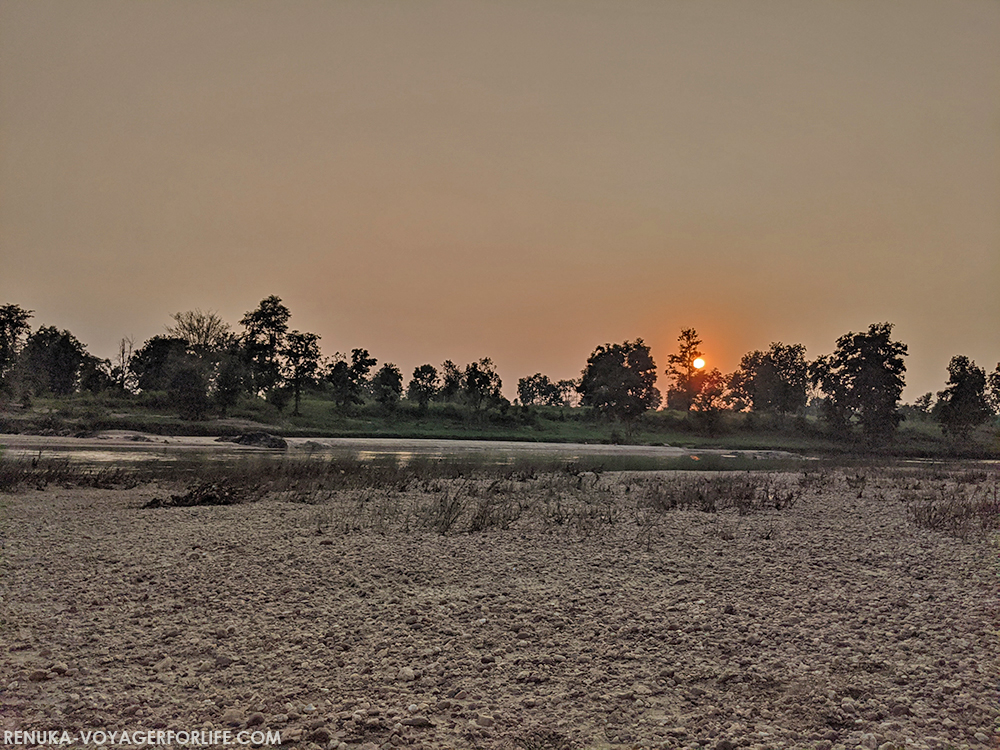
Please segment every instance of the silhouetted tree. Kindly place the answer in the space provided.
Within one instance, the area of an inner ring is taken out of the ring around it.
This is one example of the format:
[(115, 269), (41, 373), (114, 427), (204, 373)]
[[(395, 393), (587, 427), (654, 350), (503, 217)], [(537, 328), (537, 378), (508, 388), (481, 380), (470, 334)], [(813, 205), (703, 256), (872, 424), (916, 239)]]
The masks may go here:
[(371, 386), (373, 395), (376, 401), (390, 411), (396, 407), (402, 394), (403, 377), (400, 371), (393, 363), (385, 363), (373, 377)]
[(301, 390), (306, 386), (315, 382), (316, 377), (320, 364), (319, 336), (312, 333), (304, 333), (294, 330), (286, 336), (284, 345), (281, 350), (284, 379), (291, 389), (294, 400), (293, 414), (297, 417), (300, 413)]
[(187, 342), (179, 338), (171, 338), (157, 335), (146, 341), (140, 349), (131, 356), (131, 369), (135, 376), (138, 388), (143, 391), (166, 391), (177, 369), (182, 365), (192, 364), (193, 355), (189, 355)]
[(208, 410), (208, 383), (202, 368), (194, 357), (179, 361), (172, 370), (167, 388), (168, 397), (183, 419), (191, 420), (202, 419)]
[(462, 381), (462, 391), (465, 398), (474, 411), (480, 411), (500, 405), (504, 401), (501, 392), (502, 382), (490, 358), (483, 358), (475, 362), (468, 364), (464, 371)]
[(79, 381), (79, 390), (96, 394), (116, 390), (118, 386), (110, 360), (98, 358), (86, 352), (80, 368)]
[(560, 379), (556, 384), (559, 389), (562, 396), (562, 405), (569, 407), (574, 406), (580, 400), (579, 391), (580, 381), (572, 379)]
[(280, 353), (285, 341), (290, 313), (279, 297), (273, 295), (264, 299), (255, 310), (246, 313), (239, 323), (246, 329), (242, 340), (248, 358), (253, 391), (258, 394), (266, 393), (281, 384), (281, 374)]
[(230, 326), (214, 311), (205, 312), (197, 310), (174, 313), (172, 317), (176, 323), (172, 326), (168, 326), (166, 330), (170, 337), (184, 339), (192, 350), (199, 353), (218, 352), (227, 348), (234, 338)]
[(461, 392), (463, 385), (463, 376), (462, 372), (452, 360), (446, 360), (442, 365), (441, 378), (442, 376), (442, 384), (437, 394), (440, 399), (445, 400), (452, 400)]
[(916, 411), (925, 416), (929, 415), (934, 404), (934, 394), (931, 392), (927, 392), (915, 400), (913, 406)]
[(704, 354), (699, 348), (702, 342), (699, 338), (695, 329), (683, 329), (678, 337), (679, 349), (677, 354), (668, 354), (667, 359), (667, 366), (665, 373), (672, 382), (667, 391), (667, 404), (668, 408), (686, 411), (690, 409), (693, 404), (698, 391), (697, 370), (693, 362)]
[(132, 367), (132, 361), (134, 354), (134, 343), (132, 337), (124, 337), (120, 340), (116, 360), (110, 371), (110, 375), (118, 390), (123, 393), (134, 393), (138, 387), (138, 382)]
[(238, 346), (232, 346), (219, 356), (212, 393), (212, 399), (221, 416), (226, 416), (228, 412), (238, 401), (241, 394), (245, 392), (249, 374), (242, 352)]
[(628, 424), (649, 409), (659, 407), (661, 395), (655, 384), (657, 378), (656, 367), (648, 348), (640, 337), (633, 342), (626, 341), (622, 344), (607, 344), (597, 347), (588, 360), (579, 387), (582, 405), (593, 407)]
[(788, 345), (776, 342), (771, 344), (768, 352), (754, 351), (744, 355), (737, 371), (733, 373), (729, 385), (734, 399), (738, 405), (750, 408), (753, 412), (774, 411), (780, 413), (793, 413), (805, 408), (809, 378), (808, 364), (805, 359), (805, 348), (802, 344)]
[(528, 406), (533, 405), (548, 405), (557, 406), (563, 404), (564, 396), (562, 387), (558, 384), (551, 381), (547, 376), (539, 373), (518, 380), (518, 397), (522, 405)]
[(327, 379), (331, 386), (336, 404), (341, 411), (347, 411), (355, 404), (362, 404), (368, 374), (378, 361), (370, 356), (367, 349), (352, 349), (350, 364), (342, 355), (337, 355), (327, 374)]
[(85, 348), (69, 331), (49, 327), (41, 327), (28, 338), (21, 355), (28, 381), (36, 394), (50, 392), (56, 395), (68, 395), (75, 392), (79, 384), (80, 371), (87, 355)]
[(986, 397), (986, 372), (967, 357), (962, 355), (957, 355), (952, 358), (948, 366), (949, 378), (945, 389), (941, 394), (938, 419), (946, 436), (956, 440), (965, 441), (975, 427), (987, 421), (991, 415), (991, 410)]
[(1000, 413), (1000, 364), (999, 362), (993, 372), (989, 374), (987, 381), (987, 400), (994, 415)]
[(13, 369), (26, 337), (30, 331), (29, 321), (34, 311), (26, 310), (15, 304), (6, 304), (0, 307), (0, 385), (9, 372)]
[(814, 386), (820, 388), (826, 396), (824, 403), (824, 416), (836, 427), (846, 430), (852, 416), (857, 415), (869, 444), (881, 444), (891, 440), (899, 421), (897, 407), (904, 385), (906, 345), (891, 340), (892, 323), (871, 324), (866, 333), (848, 333), (837, 339), (837, 347), (833, 354), (819, 357), (810, 367), (810, 375)]
[(696, 394), (691, 407), (695, 424), (702, 430), (714, 435), (718, 433), (722, 425), (721, 413), (728, 405), (728, 390), (727, 386), (732, 376), (723, 375), (716, 367), (709, 371), (699, 370), (692, 379)]
[(411, 379), (407, 387), (407, 398), (418, 403), (421, 412), (425, 412), (430, 401), (438, 392), (438, 374), (436, 368), (429, 364), (425, 364), (415, 368)]
[(696, 393), (691, 408), (699, 412), (717, 412), (723, 410), (726, 406), (727, 384), (731, 378), (722, 374), (716, 367), (707, 372), (701, 371), (695, 375)]

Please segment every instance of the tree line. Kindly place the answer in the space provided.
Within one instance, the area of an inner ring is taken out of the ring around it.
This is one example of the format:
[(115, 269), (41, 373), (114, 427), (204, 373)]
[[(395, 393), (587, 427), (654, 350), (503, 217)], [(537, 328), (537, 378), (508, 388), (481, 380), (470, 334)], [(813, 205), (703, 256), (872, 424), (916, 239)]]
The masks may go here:
[[(804, 345), (773, 342), (768, 350), (745, 353), (738, 368), (730, 374), (698, 367), (703, 343), (694, 329), (683, 329), (678, 338), (678, 352), (668, 355), (666, 371), (668, 386), (665, 398), (656, 387), (657, 370), (648, 348), (641, 340), (601, 346), (591, 355), (579, 386), (583, 404), (605, 411), (626, 423), (647, 410), (658, 408), (665, 400), (667, 408), (698, 413), (710, 426), (722, 411), (787, 414), (801, 414), (811, 404), (835, 433), (845, 436), (857, 428), (871, 446), (889, 443), (904, 415), (899, 403), (905, 384), (907, 345), (892, 339), (892, 323), (874, 323), (864, 332), (850, 332), (838, 338), (833, 352), (808, 361)], [(946, 435), (960, 441), (967, 439), (972, 430), (1000, 412), (1000, 362), (990, 374), (963, 355), (956, 355), (949, 364), (947, 386), (935, 395), (929, 392), (916, 401), (911, 410), (936, 418)]]
[[(132, 339), (122, 338), (115, 361), (95, 357), (68, 331), (45, 325), (31, 330), (32, 312), (12, 303), (0, 306), (0, 396), (23, 403), (42, 395), (66, 396), (78, 392), (130, 394), (162, 393), (183, 418), (200, 419), (213, 412), (223, 417), (242, 398), (261, 399), (298, 416), (304, 392), (322, 393), (344, 414), (369, 401), (391, 413), (404, 398), (425, 413), (433, 401), (455, 403), (478, 415), (511, 408), (492, 360), (485, 357), (461, 367), (448, 359), (439, 368), (427, 363), (416, 367), (404, 389), (404, 374), (391, 362), (380, 366), (364, 347), (323, 358), (317, 334), (290, 329), (291, 312), (277, 296), (269, 296), (243, 316), (236, 331), (215, 313), (198, 310), (175, 313), (164, 335), (153, 336), (136, 349)], [(540, 406), (588, 407), (630, 428), (642, 414), (660, 407), (694, 413), (709, 426), (725, 411), (795, 415), (814, 408), (834, 432), (846, 435), (857, 429), (873, 445), (890, 442), (902, 418), (900, 399), (905, 383), (907, 345), (892, 339), (892, 323), (875, 323), (864, 332), (850, 332), (838, 338), (833, 352), (808, 361), (804, 345), (775, 342), (766, 350), (746, 353), (732, 374), (702, 367), (702, 341), (694, 329), (681, 330), (676, 351), (667, 356), (665, 395), (657, 387), (659, 369), (642, 339), (597, 346), (578, 379), (554, 381), (539, 373), (518, 380), (516, 405), (525, 408)], [(959, 441), (1000, 411), (1000, 364), (989, 374), (966, 356), (956, 355), (949, 364), (945, 389), (919, 397), (909, 410), (937, 419), (946, 435)]]
[(71, 332), (46, 325), (31, 331), (32, 312), (12, 303), (0, 306), (0, 396), (25, 402), (43, 395), (66, 396), (77, 392), (131, 394), (163, 393), (183, 418), (200, 419), (213, 412), (223, 417), (242, 398), (262, 399), (283, 411), (291, 403), (293, 415), (299, 415), (303, 393), (310, 391), (322, 392), (345, 414), (369, 399), (392, 411), (404, 396), (425, 411), (432, 400), (459, 402), (478, 414), (503, 405), (502, 382), (490, 358), (484, 358), (461, 367), (448, 359), (439, 369), (428, 363), (416, 368), (404, 392), (404, 376), (393, 362), (380, 366), (364, 347), (323, 358), (317, 334), (290, 329), (291, 312), (278, 296), (268, 296), (241, 318), (237, 332), (215, 312), (191, 311), (175, 313), (164, 335), (155, 335), (138, 347), (128, 337), (121, 340), (115, 361), (94, 357)]

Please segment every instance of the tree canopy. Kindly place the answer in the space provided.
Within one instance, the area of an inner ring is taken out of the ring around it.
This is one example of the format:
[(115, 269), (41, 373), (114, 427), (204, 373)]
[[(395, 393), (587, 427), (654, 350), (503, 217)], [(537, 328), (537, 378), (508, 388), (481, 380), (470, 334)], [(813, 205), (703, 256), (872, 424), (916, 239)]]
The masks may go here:
[(216, 352), (226, 349), (231, 342), (233, 336), (230, 326), (214, 311), (205, 312), (198, 309), (192, 311), (178, 312), (171, 316), (175, 322), (173, 326), (168, 326), (166, 330), (170, 337), (184, 339), (193, 350), (205, 352)]
[(661, 394), (655, 386), (657, 378), (656, 365), (650, 354), (649, 348), (640, 337), (633, 342), (627, 341), (621, 344), (607, 344), (597, 347), (588, 360), (583, 372), (579, 389), (583, 405), (596, 408), (602, 412), (624, 421), (631, 421), (648, 410), (658, 407), (661, 401)]
[(433, 365), (425, 364), (415, 368), (407, 388), (407, 399), (417, 402), (421, 411), (426, 411), (430, 401), (438, 393), (439, 381), (437, 369)]
[(294, 398), (293, 415), (299, 415), (301, 395), (302, 389), (307, 385), (314, 382), (320, 366), (320, 351), (318, 343), (320, 337), (312, 333), (302, 333), (295, 330), (288, 334), (281, 352), (282, 358), (282, 372), (284, 379), (292, 390)]
[(281, 380), (280, 352), (284, 345), (291, 313), (278, 296), (271, 295), (260, 302), (257, 308), (246, 313), (240, 322), (245, 330), (243, 341), (250, 367), (251, 382), (256, 393), (266, 393), (279, 385)]
[(966, 440), (973, 428), (987, 421), (992, 413), (987, 397), (986, 388), (987, 383), (986, 372), (963, 354), (952, 357), (947, 368), (949, 375), (946, 387), (940, 394), (940, 405), (937, 416), (945, 435), (957, 440)]
[(693, 406), (698, 392), (698, 369), (694, 364), (695, 360), (703, 356), (703, 352), (699, 348), (702, 342), (694, 328), (682, 330), (678, 338), (678, 353), (667, 355), (667, 367), (665, 372), (671, 382), (667, 392), (667, 402), (668, 408), (687, 411)]
[(887, 323), (871, 324), (867, 332), (846, 334), (838, 338), (833, 354), (819, 357), (810, 368), (811, 381), (825, 394), (824, 413), (830, 422), (840, 429), (847, 429), (853, 416), (857, 416), (868, 443), (883, 444), (891, 440), (900, 420), (897, 407), (904, 385), (906, 345), (891, 339), (893, 324)]
[(732, 397), (737, 406), (757, 412), (772, 411), (779, 413), (795, 413), (804, 408), (807, 400), (807, 387), (809, 383), (809, 371), (805, 356), (805, 348), (802, 344), (786, 345), (775, 341), (766, 352), (752, 351), (743, 356), (739, 367), (733, 374), (729, 382)]
[(13, 367), (26, 337), (31, 329), (28, 322), (34, 311), (26, 310), (15, 304), (0, 305), (0, 381), (4, 378)]
[(467, 365), (464, 371), (462, 379), (462, 394), (474, 411), (479, 411), (500, 405), (504, 400), (501, 392), (502, 382), (490, 358), (483, 358)]
[(554, 382), (547, 376), (540, 373), (518, 379), (518, 398), (521, 404), (527, 406), (537, 405), (554, 406), (567, 406), (572, 395), (576, 390), (576, 383), (571, 380), (562, 380)]
[(23, 360), (28, 373), (28, 379), (35, 393), (39, 394), (49, 392), (55, 395), (65, 396), (75, 392), (78, 386), (81, 370), (88, 356), (85, 347), (68, 331), (58, 329), (52, 326), (43, 326), (28, 337), (23, 353)]
[(371, 386), (372, 394), (376, 401), (385, 408), (391, 410), (396, 407), (401, 397), (403, 388), (403, 376), (398, 367), (392, 363), (386, 363), (373, 375)]

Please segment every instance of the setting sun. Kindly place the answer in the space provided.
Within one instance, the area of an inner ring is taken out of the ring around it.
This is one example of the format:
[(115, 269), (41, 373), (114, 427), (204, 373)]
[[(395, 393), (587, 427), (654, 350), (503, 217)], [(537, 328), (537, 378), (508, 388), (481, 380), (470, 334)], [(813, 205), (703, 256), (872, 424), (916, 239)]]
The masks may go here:
[(700, 357), (695, 359), (692, 363), (694, 368), (698, 369), (702, 369), (706, 364), (703, 358)]

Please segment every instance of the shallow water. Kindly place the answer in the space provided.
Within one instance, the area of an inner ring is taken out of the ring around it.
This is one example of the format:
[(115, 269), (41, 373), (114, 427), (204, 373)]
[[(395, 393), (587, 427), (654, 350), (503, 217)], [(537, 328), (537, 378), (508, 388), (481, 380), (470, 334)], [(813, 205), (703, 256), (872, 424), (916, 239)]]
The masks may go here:
[(503, 463), (519, 460), (573, 461), (597, 457), (637, 457), (671, 459), (691, 455), (712, 455), (726, 457), (749, 456), (775, 458), (794, 457), (790, 454), (775, 451), (735, 452), (716, 449), (695, 451), (669, 446), (633, 446), (597, 444), (394, 438), (289, 438), (287, 450), (269, 450), (216, 441), (210, 437), (140, 437), (116, 433), (84, 438), (7, 435), (0, 435), (0, 445), (5, 447), (4, 456), (18, 460), (62, 459), (89, 465), (129, 464), (208, 460), (228, 460), (259, 455), (286, 456), (292, 458), (316, 457), (335, 458), (348, 457), (360, 460), (394, 460), (402, 465), (417, 460), (468, 460)]

